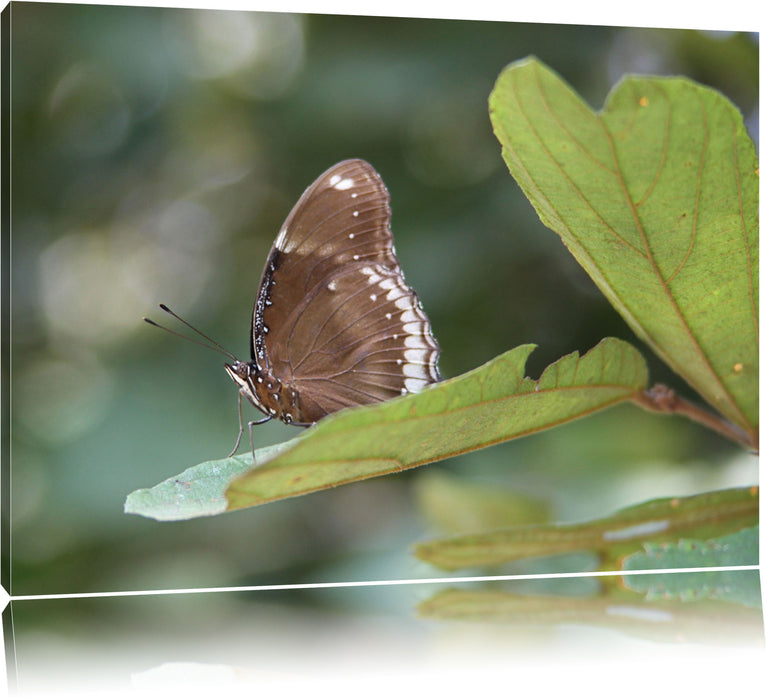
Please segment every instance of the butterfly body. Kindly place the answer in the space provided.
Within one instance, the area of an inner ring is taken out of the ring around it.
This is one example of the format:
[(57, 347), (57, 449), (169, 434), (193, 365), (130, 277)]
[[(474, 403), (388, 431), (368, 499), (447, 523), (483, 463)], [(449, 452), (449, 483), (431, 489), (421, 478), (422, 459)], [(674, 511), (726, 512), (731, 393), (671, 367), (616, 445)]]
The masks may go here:
[(251, 319), (251, 361), (226, 363), (226, 371), (252, 405), (267, 416), (295, 425), (309, 425), (342, 408), (386, 400), (406, 393), (415, 393), (439, 379), (437, 367), (439, 348), (416, 293), (407, 285), (396, 257), (390, 225), (389, 195), (377, 172), (365, 161), (349, 159), (328, 169), (307, 189), (289, 215), (273, 245), (264, 268)]

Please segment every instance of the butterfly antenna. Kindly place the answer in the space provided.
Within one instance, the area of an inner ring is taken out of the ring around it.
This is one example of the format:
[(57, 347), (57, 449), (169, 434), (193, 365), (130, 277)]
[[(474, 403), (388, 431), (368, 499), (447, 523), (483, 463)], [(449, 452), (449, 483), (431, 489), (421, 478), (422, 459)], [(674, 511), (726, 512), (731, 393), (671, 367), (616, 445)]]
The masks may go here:
[(208, 342), (203, 342), (166, 327), (144, 316), (143, 320), (151, 325), (166, 331), (181, 338), (202, 346), (222, 353), (228, 357), (233, 361), (237, 361), (237, 357), (227, 350), (221, 345), (185, 320), (164, 304), (159, 304), (161, 309), (172, 316), (180, 322), (203, 338)]

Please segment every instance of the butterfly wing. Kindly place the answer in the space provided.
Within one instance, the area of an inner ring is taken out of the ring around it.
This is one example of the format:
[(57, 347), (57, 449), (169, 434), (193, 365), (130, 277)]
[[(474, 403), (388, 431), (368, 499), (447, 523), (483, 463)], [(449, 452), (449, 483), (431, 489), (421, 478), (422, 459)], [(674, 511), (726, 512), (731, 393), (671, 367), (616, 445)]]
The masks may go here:
[(394, 252), (388, 193), (377, 172), (365, 161), (351, 160), (337, 164), (320, 176), (305, 192), (288, 217), (270, 253), (258, 294), (252, 334), (255, 359), (266, 362), (269, 372), (285, 384), (290, 383), (298, 390), (303, 422), (311, 422), (344, 407), (384, 400), (405, 393), (413, 393), (439, 378), (437, 367), (439, 348), (416, 294), (406, 283)]

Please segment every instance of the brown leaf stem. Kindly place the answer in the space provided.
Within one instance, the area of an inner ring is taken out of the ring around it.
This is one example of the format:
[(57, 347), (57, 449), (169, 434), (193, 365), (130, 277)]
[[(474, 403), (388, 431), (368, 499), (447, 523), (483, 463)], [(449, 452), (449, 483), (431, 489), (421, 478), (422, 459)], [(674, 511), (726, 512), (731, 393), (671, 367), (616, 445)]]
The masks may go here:
[(655, 412), (668, 414), (673, 413), (682, 415), (732, 440), (757, 453), (759, 452), (758, 432), (750, 433), (680, 396), (671, 388), (662, 384), (656, 384), (651, 388), (634, 396), (633, 401), (644, 409)]

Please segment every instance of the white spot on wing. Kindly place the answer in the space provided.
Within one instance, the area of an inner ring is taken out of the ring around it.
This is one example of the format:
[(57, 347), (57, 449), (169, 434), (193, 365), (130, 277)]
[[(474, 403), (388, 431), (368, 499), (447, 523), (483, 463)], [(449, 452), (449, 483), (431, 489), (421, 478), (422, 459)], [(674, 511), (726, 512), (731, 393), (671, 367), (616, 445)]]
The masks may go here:
[(369, 277), (368, 284), (374, 284), (380, 281), (381, 278), (375, 271), (371, 266), (366, 265), (361, 268), (361, 272)]
[(278, 235), (274, 243), (274, 247), (280, 251), (285, 253), (289, 252), (287, 237), (287, 229), (283, 228)]
[(402, 371), (407, 378), (412, 378), (420, 380), (427, 381), (428, 377), (428, 373), (425, 367), (414, 364), (407, 363), (402, 366)]
[(406, 336), (404, 342), (405, 347), (410, 348), (427, 348), (427, 342), (425, 342), (422, 336), (418, 335), (411, 334)]
[(424, 348), (413, 348), (404, 350), (404, 356), (407, 363), (424, 364), (427, 362), (427, 350)]
[(429, 383), (425, 380), (407, 377), (404, 382), (407, 392), (412, 393), (417, 393), (422, 390)]
[[(342, 179), (340, 176), (336, 175), (330, 179), (330, 183), (335, 189), (340, 190), (347, 190), (352, 188), (354, 184), (353, 178)], [(337, 181), (333, 182), (336, 177)]]

